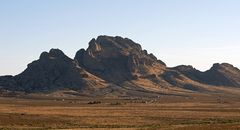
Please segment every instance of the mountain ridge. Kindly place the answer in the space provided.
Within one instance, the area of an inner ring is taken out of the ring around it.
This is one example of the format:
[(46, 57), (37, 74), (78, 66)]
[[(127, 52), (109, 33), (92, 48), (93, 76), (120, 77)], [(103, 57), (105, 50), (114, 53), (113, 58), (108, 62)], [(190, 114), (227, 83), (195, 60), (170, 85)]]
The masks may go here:
[(240, 88), (240, 70), (232, 65), (227, 63), (216, 63), (208, 70), (203, 72), (198, 70), (191, 66), (182, 65), (170, 68), (162, 61), (156, 58), (152, 53), (148, 53), (146, 50), (142, 49), (141, 45), (128, 38), (123, 38), (119, 36), (114, 37), (102, 35), (91, 40), (87, 49), (81, 49), (78, 51), (73, 59), (67, 56), (59, 49), (52, 49), (48, 52), (43, 52), (38, 59), (29, 64), (27, 68), (21, 73), (15, 76), (0, 76), (0, 90), (21, 91), (30, 93), (56, 91), (66, 89), (73, 90), (84, 94), (103, 95), (126, 95), (130, 96), (135, 95), (141, 96), (147, 93), (149, 95), (156, 93), (175, 94), (184, 94), (189, 93), (220, 92), (220, 87), (235, 88)]

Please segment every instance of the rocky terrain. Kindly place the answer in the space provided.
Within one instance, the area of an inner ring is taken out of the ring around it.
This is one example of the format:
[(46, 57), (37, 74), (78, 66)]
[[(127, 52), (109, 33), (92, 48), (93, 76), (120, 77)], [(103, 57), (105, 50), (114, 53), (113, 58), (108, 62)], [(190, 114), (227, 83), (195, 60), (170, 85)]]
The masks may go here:
[(190, 66), (183, 65), (171, 68), (167, 67), (165, 63), (157, 58), (152, 54), (142, 49), (141, 45), (127, 38), (106, 36), (100, 36), (96, 39), (92, 39), (89, 43), (89, 47), (86, 49), (80, 49), (72, 60), (59, 49), (52, 49), (48, 52), (43, 52), (38, 60), (34, 61), (28, 65), (27, 69), (15, 76), (0, 76), (0, 87), (1, 91), (16, 91), (29, 93), (48, 92), (54, 92), (62, 90), (74, 91), (78, 94), (90, 95), (123, 96), (155, 96), (160, 94), (187, 95), (194, 93), (204, 94), (209, 93), (220, 93), (239, 94), (240, 82), (240, 70), (232, 65), (226, 63), (220, 64), (216, 63), (209, 70), (202, 72)]

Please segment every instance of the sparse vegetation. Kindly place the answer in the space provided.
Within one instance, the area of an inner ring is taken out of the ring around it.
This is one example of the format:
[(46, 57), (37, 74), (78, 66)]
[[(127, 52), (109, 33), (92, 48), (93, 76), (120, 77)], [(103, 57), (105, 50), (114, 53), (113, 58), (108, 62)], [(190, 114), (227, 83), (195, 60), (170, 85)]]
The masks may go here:
[[(211, 101), (202, 103), (198, 103), (190, 101), (186, 102), (178, 101), (180, 102), (164, 102), (160, 103), (156, 102), (147, 104), (141, 99), (134, 99), (136, 101), (119, 99), (101, 99), (101, 101), (92, 99), (79, 99), (77, 103), (71, 103), (72, 99), (65, 99), (66, 103), (61, 100), (34, 99), (0, 98), (0, 129), (6, 130), (19, 129), (93, 129), (102, 130), (106, 129), (127, 130), (157, 130), (161, 129), (182, 130), (201, 130), (203, 129), (210, 130), (214, 129), (219, 130), (240, 129), (240, 111), (239, 109), (240, 105), (238, 102), (223, 104)], [(98, 105), (91, 105), (93, 104), (100, 104)]]
[(109, 104), (111, 105), (121, 105), (121, 103), (119, 102), (115, 102), (113, 103)]
[(101, 101), (91, 101), (89, 102), (87, 103), (89, 104), (101, 104)]

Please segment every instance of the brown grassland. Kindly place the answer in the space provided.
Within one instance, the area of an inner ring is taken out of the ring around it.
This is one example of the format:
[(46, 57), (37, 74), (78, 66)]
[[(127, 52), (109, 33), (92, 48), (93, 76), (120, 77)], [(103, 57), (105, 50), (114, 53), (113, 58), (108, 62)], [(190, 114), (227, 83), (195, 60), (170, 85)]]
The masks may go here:
[(80, 129), (107, 130), (160, 130), (228, 130), (236, 130), (240, 129), (240, 103), (236, 100), (228, 100), (204, 99), (200, 100), (196, 98), (188, 99), (181, 99), (181, 97), (169, 97), (168, 96), (153, 99), (114, 99), (92, 98), (65, 99), (57, 98), (28, 98), (0, 97), (0, 129), (6, 130), (23, 129), (71, 129), (76, 130)]

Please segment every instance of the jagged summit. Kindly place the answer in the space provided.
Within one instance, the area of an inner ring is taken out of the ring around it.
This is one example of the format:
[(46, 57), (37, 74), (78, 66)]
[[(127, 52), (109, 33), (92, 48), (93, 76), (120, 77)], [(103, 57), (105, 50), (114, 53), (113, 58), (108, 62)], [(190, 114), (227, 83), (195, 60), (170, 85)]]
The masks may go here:
[(44, 52), (40, 55), (40, 59), (53, 58), (69, 58), (63, 53), (64, 52), (59, 49), (52, 49), (48, 52)]
[(236, 67), (235, 67), (232, 65), (228, 63), (220, 63), (222, 64), (218, 63), (217, 63), (213, 64), (213, 66), (209, 69), (212, 70), (216, 70), (225, 69), (223, 68), (227, 69), (225, 68), (234, 69), (235, 71), (239, 71), (240, 70)]
[(106, 36), (100, 36), (96, 39), (97, 40), (93, 39), (89, 42), (89, 46), (86, 50), (82, 49), (77, 52), (74, 59), (84, 68), (90, 72), (106, 80), (113, 82), (121, 82), (133, 79), (134, 75), (141, 75), (151, 73), (151, 67), (158, 66), (160, 70), (166, 67), (164, 63), (156, 58), (153, 54), (148, 54), (146, 50), (142, 50), (142, 47), (138, 44), (127, 38), (123, 38), (118, 36), (114, 37)]
[(98, 46), (102, 47), (102, 49), (106, 51), (110, 51), (114, 53), (121, 53), (123, 55), (129, 55), (130, 51), (132, 53), (139, 53), (142, 49), (140, 44), (138, 44), (127, 38), (123, 38), (118, 36), (114, 37), (106, 36), (99, 36), (96, 40), (92, 40), (89, 44), (89, 49), (100, 49), (98, 48), (93, 48), (95, 47), (90, 45), (92, 44), (96, 44)]
[(198, 70), (196, 69), (191, 65), (180, 65), (173, 68), (180, 71), (187, 71)]

